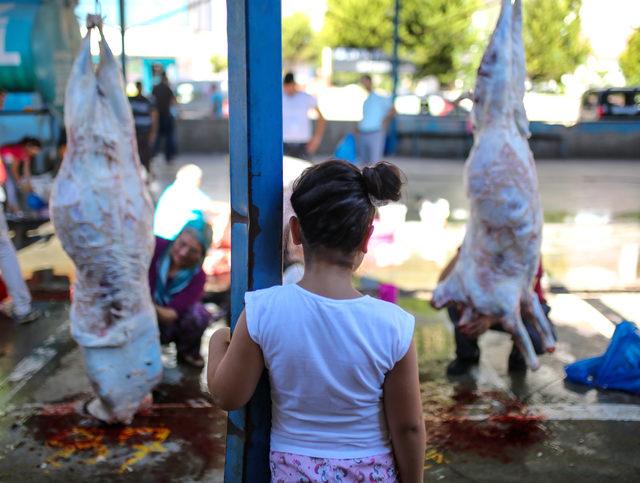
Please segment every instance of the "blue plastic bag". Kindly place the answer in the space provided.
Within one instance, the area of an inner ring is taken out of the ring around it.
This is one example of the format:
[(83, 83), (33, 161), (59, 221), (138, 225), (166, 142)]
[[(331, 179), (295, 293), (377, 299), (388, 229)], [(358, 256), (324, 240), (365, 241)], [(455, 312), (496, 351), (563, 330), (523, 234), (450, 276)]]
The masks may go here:
[(566, 366), (565, 371), (568, 379), (575, 382), (602, 389), (612, 389), (624, 391), (640, 395), (640, 331), (635, 324), (626, 321), (619, 324), (614, 333), (611, 341), (604, 355), (575, 362)]
[(27, 197), (27, 204), (31, 210), (40, 210), (48, 206), (45, 200), (44, 200), (38, 195), (34, 192), (30, 192)]
[(344, 136), (338, 144), (335, 153), (335, 157), (338, 159), (342, 159), (350, 162), (354, 165), (357, 161), (357, 152), (355, 136), (353, 134), (349, 133)]

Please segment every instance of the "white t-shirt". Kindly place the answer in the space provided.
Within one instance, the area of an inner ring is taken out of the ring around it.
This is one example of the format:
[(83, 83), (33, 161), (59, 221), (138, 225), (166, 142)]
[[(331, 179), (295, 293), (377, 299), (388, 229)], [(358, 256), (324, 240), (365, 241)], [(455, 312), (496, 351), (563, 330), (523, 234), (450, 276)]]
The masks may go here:
[(382, 130), (384, 119), (393, 105), (390, 97), (382, 96), (374, 92), (371, 92), (366, 99), (363, 105), (363, 110), (362, 119), (359, 124), (360, 131), (365, 132), (373, 132)]
[(302, 279), (304, 275), (304, 265), (301, 263), (293, 263), (283, 272), (282, 279), (282, 285), (294, 284), (298, 283)]
[(286, 143), (306, 143), (310, 141), (313, 135), (313, 128), (311, 119), (309, 117), (309, 111), (317, 107), (317, 100), (312, 96), (303, 92), (297, 92), (292, 96), (283, 93), (283, 141)]
[(414, 317), (393, 304), (367, 296), (346, 300), (329, 299), (307, 291), (295, 283), (247, 293), (245, 297), (247, 324), (250, 337), (261, 347), (270, 378), (272, 409), (271, 450), (325, 458), (359, 458), (392, 452), (383, 407), (383, 385), (386, 374), (406, 354), (411, 342), (415, 322)]

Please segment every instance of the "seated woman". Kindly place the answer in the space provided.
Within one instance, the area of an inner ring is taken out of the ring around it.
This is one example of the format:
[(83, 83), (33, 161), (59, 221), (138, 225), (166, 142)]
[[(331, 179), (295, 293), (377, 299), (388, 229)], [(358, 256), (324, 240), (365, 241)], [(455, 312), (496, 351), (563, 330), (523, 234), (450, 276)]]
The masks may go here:
[(202, 219), (188, 221), (174, 242), (156, 236), (156, 246), (149, 272), (149, 280), (152, 298), (156, 308), (162, 345), (175, 342), (179, 361), (198, 367), (204, 367), (204, 362), (200, 354), (200, 345), (201, 337), (210, 322), (212, 317), (201, 302), (204, 291), (206, 276), (202, 269), (202, 264), (212, 239), (212, 228)]

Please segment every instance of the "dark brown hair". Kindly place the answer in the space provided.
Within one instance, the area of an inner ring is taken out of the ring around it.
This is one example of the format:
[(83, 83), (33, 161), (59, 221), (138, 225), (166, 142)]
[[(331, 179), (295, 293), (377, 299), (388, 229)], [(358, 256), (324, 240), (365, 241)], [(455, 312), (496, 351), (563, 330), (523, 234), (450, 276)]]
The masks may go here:
[(330, 160), (306, 169), (294, 183), (291, 198), (291, 204), (300, 223), (305, 250), (313, 251), (320, 248), (340, 252), (346, 255), (353, 254), (363, 241), (377, 209), (373, 203), (400, 200), (403, 175), (397, 167), (387, 162), (381, 162), (372, 167), (359, 168), (343, 160)]
[(29, 146), (38, 148), (42, 148), (42, 144), (40, 140), (34, 137), (29, 136), (25, 136), (20, 140), (18, 144), (28, 147)]
[(283, 80), (283, 84), (295, 84), (295, 80), (294, 75), (292, 72), (287, 72), (284, 77)]

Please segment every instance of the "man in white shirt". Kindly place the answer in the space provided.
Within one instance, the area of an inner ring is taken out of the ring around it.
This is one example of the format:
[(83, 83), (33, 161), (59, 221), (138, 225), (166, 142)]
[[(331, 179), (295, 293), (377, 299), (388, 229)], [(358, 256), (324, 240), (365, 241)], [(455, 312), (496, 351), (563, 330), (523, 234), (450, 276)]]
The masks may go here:
[[(321, 142), (325, 127), (325, 120), (318, 107), (316, 99), (312, 96), (299, 90), (292, 73), (288, 72), (284, 77), (283, 84), (283, 145), (285, 155), (308, 160), (317, 150)], [(308, 115), (315, 111), (317, 115), (317, 120), (314, 133), (312, 121)]]
[(368, 165), (373, 164), (381, 160), (384, 154), (384, 150), (386, 135), (386, 131), (389, 123), (396, 113), (391, 99), (380, 95), (374, 92), (372, 80), (368, 74), (361, 77), (361, 84), (369, 93), (363, 105), (363, 110), (362, 119), (358, 125), (358, 156), (359, 162), (363, 165)]

